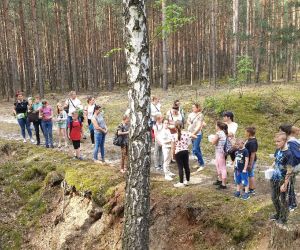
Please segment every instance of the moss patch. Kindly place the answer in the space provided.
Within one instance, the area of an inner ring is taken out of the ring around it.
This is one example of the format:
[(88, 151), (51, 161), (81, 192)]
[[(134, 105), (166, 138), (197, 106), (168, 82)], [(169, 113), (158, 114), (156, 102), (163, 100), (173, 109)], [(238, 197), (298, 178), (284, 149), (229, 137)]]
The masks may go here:
[(38, 226), (39, 219), (47, 210), (49, 204), (44, 195), (45, 190), (55, 176), (64, 176), (69, 185), (74, 186), (78, 192), (83, 192), (88, 191), (92, 193), (92, 197), (98, 204), (102, 205), (106, 203), (114, 193), (113, 188), (119, 183), (123, 181), (122, 177), (118, 173), (114, 168), (107, 166), (102, 166), (86, 161), (76, 161), (62, 153), (56, 151), (30, 145), (19, 144), (16, 142), (0, 141), (0, 150), (6, 154), (0, 161), (0, 189), (5, 190), (1, 195), (2, 206), (0, 208), (0, 214), (10, 214), (2, 221), (0, 221), (0, 237), (1, 247), (5, 249), (19, 249), (22, 242), (22, 236), (29, 227)]

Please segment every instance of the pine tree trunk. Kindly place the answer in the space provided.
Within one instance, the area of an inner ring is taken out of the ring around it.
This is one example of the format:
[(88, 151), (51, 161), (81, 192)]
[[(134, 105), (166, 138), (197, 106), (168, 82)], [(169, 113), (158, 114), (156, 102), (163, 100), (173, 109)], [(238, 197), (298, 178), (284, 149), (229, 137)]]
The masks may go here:
[(127, 76), (130, 87), (129, 94), (131, 128), (129, 136), (129, 165), (126, 183), (125, 212), (125, 216), (123, 240), (123, 249), (128, 250), (145, 250), (149, 249), (149, 217), (150, 213), (149, 209), (150, 205), (150, 156), (151, 144), (149, 123), (150, 109), (150, 91), (149, 68), (149, 48), (145, 6), (144, 0), (123, 0), (125, 27), (125, 49), (127, 61)]
[(87, 81), (88, 89), (93, 89), (93, 80), (91, 67), (91, 63), (90, 44), (90, 40), (89, 21), (89, 0), (85, 0), (85, 36), (86, 54), (86, 63), (87, 69), (86, 67), (87, 73)]
[(40, 46), (37, 20), (36, 9), (36, 0), (31, 0), (32, 19), (34, 38), (34, 49), (36, 73), (37, 84), (39, 88), (39, 95), (42, 97), (44, 97), (44, 86), (42, 80), (41, 58), (40, 55)]
[(237, 63), (238, 45), (238, 34), (239, 16), (239, 0), (233, 0), (233, 37), (234, 35), (233, 42), (233, 78), (236, 79), (237, 75)]
[(69, 42), (70, 48), (69, 46), (70, 58), (70, 62), (72, 78), (72, 88), (76, 90), (77, 91), (79, 90), (77, 78), (77, 72), (75, 51), (74, 38), (73, 30), (72, 17), (72, 1), (70, 0), (68, 1), (67, 12), (67, 22), (68, 32)]
[(212, 80), (211, 84), (215, 87), (216, 87), (216, 0), (212, 0), (211, 3), (211, 70), (212, 76), (211, 80)]
[(163, 90), (167, 91), (168, 87), (168, 50), (167, 39), (167, 35), (165, 30), (166, 20), (166, 7), (165, 0), (163, 0), (161, 1), (162, 5), (162, 24), (163, 28), (162, 35), (162, 41), (163, 59)]
[(61, 6), (58, 0), (55, 0), (55, 7), (56, 23), (58, 50), (58, 60), (57, 64), (59, 65), (59, 70), (58, 68), (60, 83), (60, 89), (62, 93), (65, 89), (65, 76), (66, 72), (65, 71), (65, 67), (64, 63), (65, 61), (64, 54), (64, 50), (63, 43), (61, 35), (62, 30), (61, 27)]

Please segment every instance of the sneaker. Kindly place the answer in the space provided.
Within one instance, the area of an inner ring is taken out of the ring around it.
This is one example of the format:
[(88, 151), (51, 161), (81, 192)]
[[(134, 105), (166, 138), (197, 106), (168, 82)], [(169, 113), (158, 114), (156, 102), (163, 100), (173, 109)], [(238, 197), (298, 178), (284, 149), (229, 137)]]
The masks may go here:
[(169, 172), (169, 176), (173, 177), (177, 175), (171, 172)]
[(241, 198), (242, 200), (246, 200), (250, 199), (250, 197), (249, 193), (244, 193)]
[(81, 156), (76, 159), (80, 160), (83, 160), (83, 157)]
[(46, 148), (49, 148), (49, 145), (46, 145)]
[(175, 160), (171, 160), (170, 163), (171, 164), (175, 164), (176, 161)]
[(214, 185), (218, 186), (222, 184), (222, 181), (216, 180), (217, 181), (213, 182), (213, 186)]
[(165, 175), (165, 180), (170, 181), (174, 180), (173, 179), (171, 176), (167, 175)]
[(192, 167), (194, 169), (199, 169), (199, 165), (197, 164)]
[(101, 159), (101, 162), (104, 163), (106, 162), (105, 159)]
[(197, 161), (198, 161), (198, 159), (196, 155), (192, 155), (192, 160)]
[(173, 185), (175, 186), (174, 187), (178, 188), (182, 188), (186, 186), (182, 183), (177, 183)]
[(189, 186), (190, 185), (190, 181), (186, 181), (185, 179), (184, 184), (185, 186)]
[(227, 189), (227, 186), (225, 186), (221, 184), (215, 189), (219, 190), (223, 190)]
[(23, 139), (23, 143), (27, 143), (26, 139)]
[(279, 215), (275, 214), (273, 215), (271, 215), (269, 219), (272, 221), (276, 221), (279, 220)]
[(255, 195), (256, 194), (255, 189), (250, 189), (249, 192), (250, 195)]
[(58, 144), (58, 148), (61, 148), (61, 144)]
[(285, 225), (287, 222), (287, 220), (279, 219), (275, 222), (280, 225)]
[(297, 208), (297, 205), (293, 205), (289, 206), (289, 211), (292, 212)]
[(35, 142), (33, 138), (30, 138), (30, 142), (33, 143)]
[(94, 159), (94, 161), (93, 159), (94, 163), (101, 164), (102, 162), (98, 160)]
[(158, 171), (162, 171), (162, 169), (158, 167), (155, 167), (155, 170)]
[(197, 170), (197, 172), (200, 172), (204, 170), (204, 166), (200, 166)]
[(234, 193), (234, 197), (239, 198), (240, 198), (241, 195), (239, 191), (237, 191)]

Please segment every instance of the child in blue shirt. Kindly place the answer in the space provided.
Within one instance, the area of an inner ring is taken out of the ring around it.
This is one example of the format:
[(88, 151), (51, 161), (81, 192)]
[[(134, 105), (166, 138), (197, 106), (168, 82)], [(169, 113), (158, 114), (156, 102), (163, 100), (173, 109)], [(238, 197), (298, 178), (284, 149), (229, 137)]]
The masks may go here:
[(275, 161), (273, 165), (274, 169), (273, 175), (271, 179), (272, 201), (276, 211), (276, 214), (272, 215), (270, 219), (275, 220), (280, 224), (284, 224), (287, 222), (288, 212), (288, 205), (286, 197), (287, 195), (287, 187), (289, 183), (289, 179), (292, 172), (292, 168), (293, 156), (287, 145), (287, 136), (285, 132), (280, 132), (275, 135), (275, 143), (277, 148), (274, 155), (275, 157)]
[[(249, 161), (249, 153), (247, 149), (245, 147), (244, 140), (240, 139), (237, 139), (236, 142), (238, 149), (235, 153), (235, 171), (234, 173), (236, 185), (236, 191), (234, 195), (234, 196), (238, 198), (242, 198), (243, 200), (247, 200), (250, 198), (249, 191), (248, 171), (247, 169)], [(242, 196), (241, 194), (241, 187), (245, 187), (245, 192)]]

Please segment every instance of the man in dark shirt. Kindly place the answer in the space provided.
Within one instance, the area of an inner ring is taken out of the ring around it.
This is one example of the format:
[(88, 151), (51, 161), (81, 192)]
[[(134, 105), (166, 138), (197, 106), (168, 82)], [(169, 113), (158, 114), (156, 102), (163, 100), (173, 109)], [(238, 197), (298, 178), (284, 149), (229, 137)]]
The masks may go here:
[(245, 131), (247, 139), (245, 146), (249, 153), (248, 175), (249, 177), (249, 194), (251, 195), (255, 195), (255, 170), (257, 158), (258, 143), (256, 138), (255, 136), (256, 132), (256, 128), (254, 127), (247, 127)]

